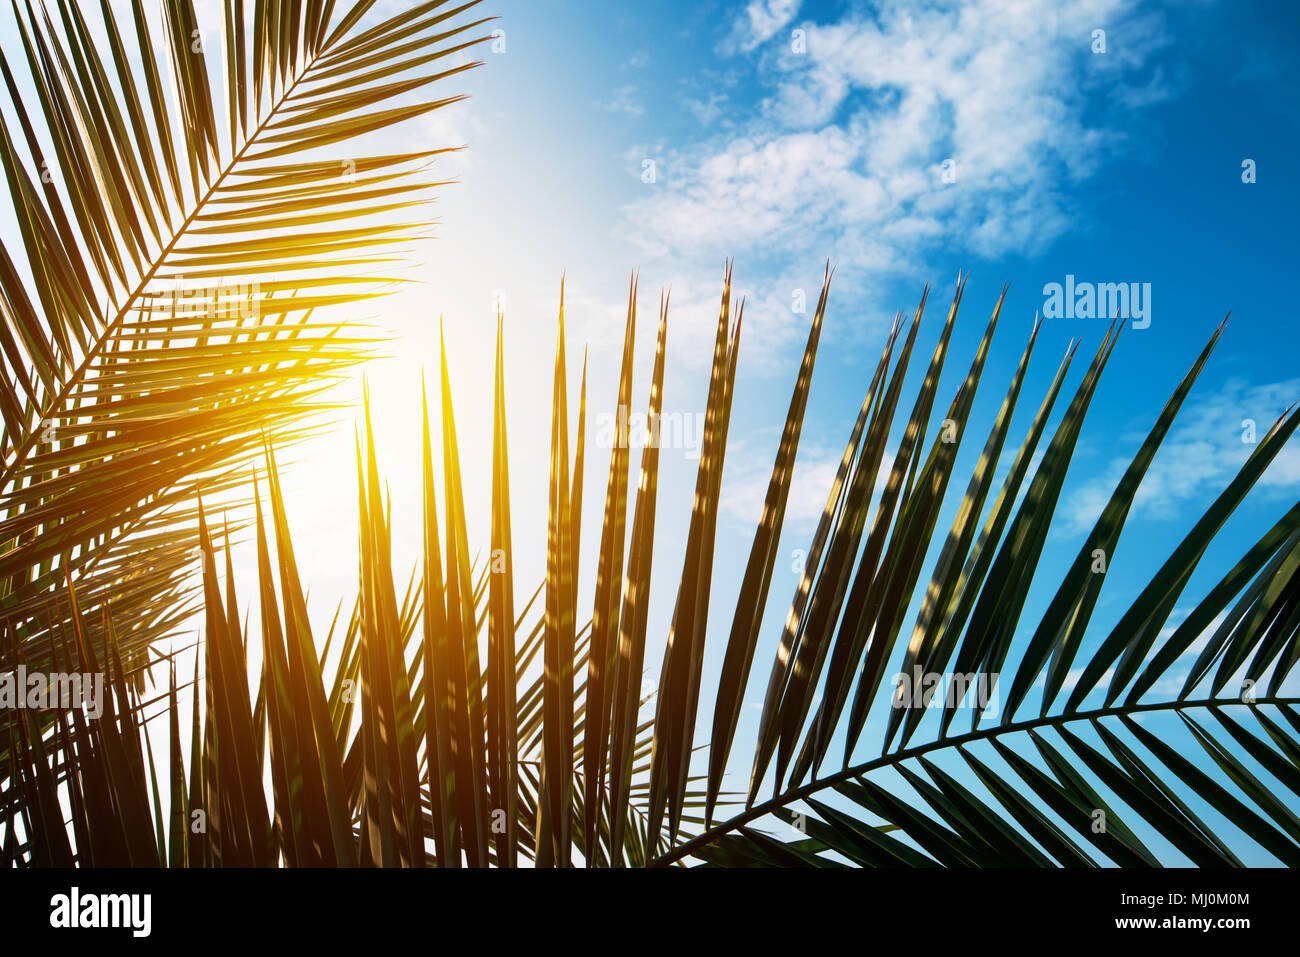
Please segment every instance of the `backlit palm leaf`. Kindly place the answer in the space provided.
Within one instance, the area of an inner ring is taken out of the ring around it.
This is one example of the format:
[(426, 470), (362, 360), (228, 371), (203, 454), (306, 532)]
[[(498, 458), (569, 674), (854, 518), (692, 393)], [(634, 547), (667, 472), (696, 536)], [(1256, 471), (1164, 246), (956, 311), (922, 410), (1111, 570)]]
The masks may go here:
[[(0, 158), (22, 243), (0, 251), (0, 496), (0, 609), (35, 664), (49, 661), (52, 625), (61, 615), (54, 588), (72, 571), (88, 613), (111, 606), (124, 660), (143, 663), (144, 648), (182, 618), (198, 544), (193, 488), (237, 496), (265, 439), (281, 446), (303, 435), (313, 416), (330, 408), (321, 391), (368, 352), (374, 336), (348, 330), (335, 307), (357, 308), (394, 288), (394, 265), (430, 222), (425, 208), (437, 183), (428, 166), (442, 148), (379, 152), (356, 137), (424, 115), (460, 98), (433, 93), (472, 65), (465, 53), (485, 35), (484, 21), (465, 14), (475, 3), (421, 2), (388, 19), (374, 15), (372, 2), (283, 4), (226, 0), (219, 43), (197, 19), (193, 1), (59, 3), (14, 6), (18, 42), (0, 54), (10, 111), (0, 118)], [(98, 613), (87, 618), (88, 635), (103, 647)]]

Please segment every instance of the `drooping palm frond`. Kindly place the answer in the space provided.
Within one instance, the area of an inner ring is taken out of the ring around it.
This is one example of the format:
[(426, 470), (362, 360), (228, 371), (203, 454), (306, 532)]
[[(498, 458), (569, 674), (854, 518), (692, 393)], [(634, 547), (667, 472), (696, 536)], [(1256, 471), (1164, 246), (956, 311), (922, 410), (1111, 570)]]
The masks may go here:
[(66, 612), (57, 595), (67, 572), (77, 577), (90, 642), (104, 649), (100, 611), (110, 608), (125, 662), (145, 663), (147, 644), (170, 631), (197, 597), (187, 579), (199, 550), (193, 490), (239, 495), (263, 442), (290, 444), (331, 408), (323, 390), (371, 350), (374, 333), (348, 329), (358, 306), (393, 289), (405, 247), (426, 232), (430, 194), (439, 184), (428, 165), (449, 147), (381, 152), (357, 138), (422, 116), (462, 98), (432, 92), (474, 65), (465, 54), (485, 37), (484, 21), (466, 13), (477, 3), (419, 2), (388, 18), (376, 17), (373, 0), (284, 4), (226, 0), (220, 42), (205, 34), (192, 0), (89, 4), (13, 5), (15, 43), (0, 54), (8, 111), (0, 117), (0, 158), (22, 243), (0, 250), (0, 615), (17, 634), (34, 666), (49, 664), (54, 629)]
[[(99, 732), (68, 711), (45, 737), (25, 726), (0, 813), (5, 860), (16, 863), (302, 864), (620, 866), (1155, 866), (1178, 861), (1214, 867), (1264, 859), (1300, 863), (1300, 698), (1287, 696), (1300, 649), (1300, 503), (1283, 515), (1179, 622), (1173, 612), (1208, 547), (1300, 425), (1294, 409), (1282, 416), (1105, 636), (1089, 626), (1141, 482), (1226, 327), (1220, 325), (1171, 396), (1041, 615), (1020, 628), (1083, 422), (1119, 335), (1113, 324), (1052, 430), (1050, 426), (1077, 348), (1070, 344), (1000, 482), (996, 480), (1041, 327), (1035, 323), (941, 545), (937, 526), (972, 412), (1006, 295), (1002, 293), (949, 406), (933, 411), (965, 287), (961, 280), (905, 425), (894, 425), (929, 290), (906, 331), (897, 319), (881, 350), (782, 629), (765, 641), (761, 630), (831, 283), (827, 270), (735, 606), (713, 702), (701, 701), (720, 479), (741, 337), (725, 284), (715, 341), (706, 424), (676, 605), (654, 693), (642, 696), (656, 511), (668, 302), (662, 298), (645, 444), (629, 527), (630, 436), (621, 424), (611, 453), (591, 616), (579, 610), (576, 583), (586, 398), (585, 377), (570, 451), (566, 346), (562, 314), (555, 363), (546, 580), (521, 612), (515, 608), (501, 325), (498, 321), (490, 557), (472, 561), (446, 352), (441, 358), (441, 483), (425, 411), (423, 561), (399, 600), (389, 555), (391, 525), (370, 430), (358, 448), (360, 597), (342, 638), (331, 678), (313, 639), (273, 460), (268, 471), (269, 530), (260, 506), (256, 518), (264, 667), (259, 683), (250, 682), (228, 557), (224, 595), (208, 531), (202, 527), (206, 621), (202, 704), (196, 682), (190, 769), (183, 768), (178, 694), (171, 690), (171, 812), (164, 815), (150, 748), (135, 741), (145, 711), (125, 681), (114, 678), (116, 724)], [(637, 304), (632, 280), (617, 398), (620, 417), (630, 401)], [(755, 729), (739, 721), (758, 654), (774, 650)], [(100, 784), (99, 760), (111, 752), (131, 772)], [(931, 542), (940, 547), (923, 592), (916, 594)], [(199, 812), (209, 829), (185, 834), (185, 817)], [(750, 774), (741, 795), (723, 792), (733, 775)], [(62, 796), (74, 810), (70, 829), (62, 827)], [(118, 806), (132, 810), (118, 822), (101, 823)], [(257, 786), (269, 759), (270, 794)], [(111, 673), (124, 675), (114, 644)]]

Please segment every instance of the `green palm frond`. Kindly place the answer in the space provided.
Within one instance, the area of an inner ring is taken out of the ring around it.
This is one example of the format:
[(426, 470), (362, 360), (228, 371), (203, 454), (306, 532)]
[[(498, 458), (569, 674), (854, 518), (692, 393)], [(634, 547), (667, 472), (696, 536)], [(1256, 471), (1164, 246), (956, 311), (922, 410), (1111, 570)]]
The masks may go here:
[[(465, 56), (486, 32), (471, 3), (421, 2), (387, 19), (374, 16), (372, 4), (224, 2), (220, 44), (205, 35), (191, 0), (90, 5), (60, 2), (13, 7), (18, 42), (0, 54), (9, 110), (0, 120), (0, 158), (22, 243), (0, 251), (0, 420), (0, 611), (35, 663), (47, 661), (65, 573), (76, 575), (87, 613), (112, 608), (124, 659), (136, 661), (197, 596), (185, 577), (196, 567), (198, 538), (193, 492), (240, 497), (265, 440), (282, 447), (306, 435), (334, 407), (321, 393), (373, 350), (374, 333), (349, 326), (358, 308), (393, 290), (407, 247), (427, 232), (430, 195), (440, 183), (428, 167), (446, 148), (380, 152), (359, 137), (423, 116), (462, 97), (435, 94), (476, 64)], [(104, 638), (97, 613), (88, 618), (89, 639), (102, 649)]]

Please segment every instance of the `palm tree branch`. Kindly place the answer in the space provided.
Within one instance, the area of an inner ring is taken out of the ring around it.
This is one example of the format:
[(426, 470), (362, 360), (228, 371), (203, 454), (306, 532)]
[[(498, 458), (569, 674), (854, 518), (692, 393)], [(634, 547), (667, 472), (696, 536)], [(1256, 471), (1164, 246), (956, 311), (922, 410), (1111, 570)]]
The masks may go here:
[[(747, 807), (744, 811), (716, 824), (650, 861), (649, 866), (665, 866), (689, 857), (728, 834), (835, 785), (856, 780), (873, 771), (896, 767), (906, 760), (982, 741), (1000, 740), (1003, 736), (1049, 728), (1059, 728), (1077, 722), (1091, 722), (1110, 717), (1128, 718), (1140, 714), (1167, 712), (1183, 713), (1195, 709), (1209, 709), (1213, 712), (1228, 704), (1241, 705), (1239, 698), (1210, 698), (1178, 700), (1116, 706), (1072, 713), (1068, 712), (1036, 717), (1013, 723), (987, 727), (895, 751), (842, 769)], [(1300, 697), (1260, 697), (1248, 706), (1253, 708), (1264, 705), (1284, 707), (1300, 705)]]

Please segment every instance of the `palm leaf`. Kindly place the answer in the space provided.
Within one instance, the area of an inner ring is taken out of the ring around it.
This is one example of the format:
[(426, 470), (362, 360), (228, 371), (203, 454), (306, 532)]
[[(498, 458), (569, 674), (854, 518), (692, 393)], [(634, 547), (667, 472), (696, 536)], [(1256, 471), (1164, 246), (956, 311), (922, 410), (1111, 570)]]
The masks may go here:
[[(443, 108), (460, 97), (431, 95), (430, 87), (476, 65), (462, 54), (483, 38), (483, 20), (464, 15), (475, 3), (423, 2), (387, 19), (369, 15), (373, 5), (224, 3), (224, 46), (206, 48), (192, 0), (165, 0), (158, 11), (137, 0), (124, 7), (103, 0), (97, 5), (14, 6), (17, 40), (0, 58), (14, 123), (0, 117), (0, 167), (8, 185), (21, 241), (0, 251), (0, 421), (0, 614), (13, 623), (35, 667), (49, 663), (47, 622), (61, 615), (56, 597), (66, 571), (77, 577), (90, 640), (102, 650), (101, 611), (111, 606), (125, 661), (135, 662), (192, 610), (193, 586), (186, 583), (199, 542), (193, 491), (240, 501), (265, 440), (282, 447), (305, 436), (333, 408), (319, 392), (373, 349), (375, 334), (328, 319), (332, 307), (357, 305), (393, 290), (401, 248), (423, 234), (429, 221), (423, 209), (438, 184), (427, 165), (442, 149), (380, 155), (355, 138)], [(150, 540), (155, 548), (146, 567), (124, 568), (123, 548), (139, 553)], [(18, 73), (25, 68), (33, 95), (21, 97)]]

